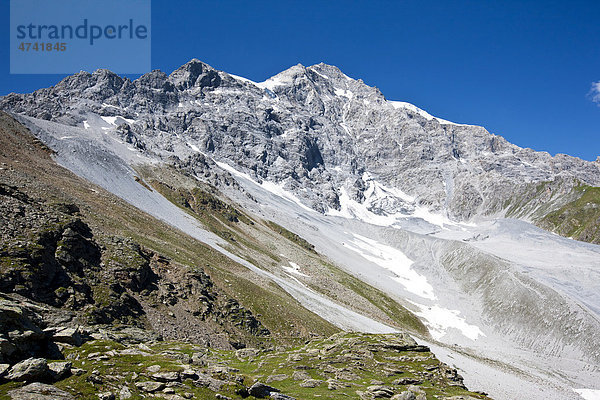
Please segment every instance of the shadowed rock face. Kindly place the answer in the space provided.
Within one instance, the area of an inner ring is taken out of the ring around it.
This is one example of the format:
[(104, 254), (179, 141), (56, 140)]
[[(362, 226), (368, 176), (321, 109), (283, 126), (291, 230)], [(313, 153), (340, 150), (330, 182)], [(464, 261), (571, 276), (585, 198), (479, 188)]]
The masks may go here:
[[(339, 209), (341, 189), (345, 187), (351, 199), (361, 201), (368, 186), (361, 184), (365, 172), (382, 184), (400, 189), (416, 198), (415, 204), (403, 205), (409, 209), (419, 203), (462, 220), (485, 214), (504, 212), (516, 199), (530, 194), (532, 185), (541, 182), (558, 180), (558, 192), (568, 192), (576, 181), (595, 186), (600, 185), (600, 165), (560, 154), (556, 156), (517, 147), (477, 126), (455, 124), (435, 118), (411, 105), (389, 102), (379, 90), (347, 77), (336, 67), (320, 64), (309, 67), (297, 65), (260, 84), (238, 79), (194, 59), (167, 76), (162, 71), (153, 71), (132, 82), (106, 70), (99, 70), (91, 74), (82, 72), (66, 78), (54, 87), (27, 94), (12, 94), (0, 99), (0, 109), (72, 125), (80, 125), (94, 115), (125, 117), (136, 121), (123, 129), (129, 142), (151, 153), (185, 159), (196, 154), (196, 149), (235, 166), (257, 178), (283, 183), (308, 205), (316, 210)], [(374, 211), (381, 213), (395, 212), (399, 204), (381, 204)]]

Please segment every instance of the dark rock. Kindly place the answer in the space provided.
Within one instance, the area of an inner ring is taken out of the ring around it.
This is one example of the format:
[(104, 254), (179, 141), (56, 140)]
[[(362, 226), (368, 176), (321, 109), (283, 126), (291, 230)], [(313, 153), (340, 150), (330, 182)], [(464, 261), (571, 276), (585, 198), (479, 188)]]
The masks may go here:
[(409, 385), (420, 384), (423, 382), (420, 380), (415, 378), (406, 377), (397, 379), (392, 383), (395, 385)]
[(269, 396), (273, 392), (280, 392), (280, 390), (272, 387), (260, 382), (255, 382), (252, 386), (248, 388), (248, 394), (257, 398), (265, 398)]
[(0, 337), (0, 354), (7, 357), (12, 355), (17, 349), (16, 346), (6, 339)]

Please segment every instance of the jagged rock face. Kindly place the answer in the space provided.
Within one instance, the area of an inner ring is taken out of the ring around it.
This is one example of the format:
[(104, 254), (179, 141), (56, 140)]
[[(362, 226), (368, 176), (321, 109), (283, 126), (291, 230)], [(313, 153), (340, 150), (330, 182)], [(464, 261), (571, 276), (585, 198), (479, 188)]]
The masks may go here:
[(311, 207), (320, 211), (340, 208), (341, 188), (345, 188), (351, 199), (362, 202), (367, 189), (365, 174), (389, 187), (397, 188), (417, 199), (413, 205), (394, 199), (372, 206), (377, 213), (392, 213), (419, 203), (459, 219), (503, 211), (512, 198), (527, 190), (527, 184), (558, 179), (569, 183), (573, 178), (594, 186), (600, 185), (600, 165), (564, 155), (551, 156), (546, 153), (517, 147), (477, 126), (453, 124), (433, 117), (411, 105), (388, 101), (378, 89), (347, 77), (335, 67), (323, 64), (306, 67), (297, 65), (262, 83), (258, 84), (220, 72), (197, 60), (192, 60), (168, 76), (160, 71), (153, 71), (132, 82), (105, 70), (72, 75), (54, 87), (23, 95), (11, 94), (0, 100), (0, 108), (71, 125), (80, 125), (94, 115), (122, 117), (135, 120), (130, 126), (119, 127), (121, 136), (141, 150), (154, 153), (166, 158), (176, 156), (184, 162), (203, 170), (204, 159), (190, 158), (200, 152), (233, 165), (257, 178), (282, 183)]

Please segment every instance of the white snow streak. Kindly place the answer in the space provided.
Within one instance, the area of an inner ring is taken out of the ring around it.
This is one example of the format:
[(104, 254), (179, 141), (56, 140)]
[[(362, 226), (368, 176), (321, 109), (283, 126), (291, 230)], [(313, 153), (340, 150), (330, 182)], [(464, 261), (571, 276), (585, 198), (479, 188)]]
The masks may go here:
[(600, 390), (594, 389), (573, 389), (574, 391), (580, 395), (583, 399), (588, 400), (600, 400)]
[(353, 234), (355, 239), (350, 243), (342, 244), (349, 249), (359, 254), (364, 258), (390, 271), (395, 275), (392, 279), (398, 282), (408, 291), (426, 299), (435, 300), (436, 298), (433, 291), (433, 287), (428, 283), (426, 278), (415, 271), (411, 268), (413, 261), (399, 250), (376, 241), (357, 234)]
[(421, 116), (430, 121), (433, 120), (437, 120), (440, 124), (453, 125), (463, 125), (465, 124), (460, 124), (449, 121), (439, 118), (435, 117), (423, 110), (410, 103), (398, 101), (388, 101), (394, 108), (399, 109), (407, 109)]
[(265, 180), (260, 183), (254, 180), (247, 174), (238, 171), (232, 167), (227, 164), (220, 162), (215, 161), (216, 164), (221, 168), (231, 173), (232, 175), (244, 178), (261, 187), (273, 194), (289, 201), (298, 205), (302, 208), (307, 211), (316, 212), (310, 208), (306, 206), (293, 194), (284, 189), (281, 185), (271, 182)]
[(190, 148), (196, 152), (197, 152), (201, 153), (200, 149), (195, 145), (189, 142), (187, 143)]
[(460, 317), (460, 311), (447, 309), (439, 306), (440, 305), (427, 306), (419, 304), (413, 302), (413, 304), (420, 308), (421, 311), (415, 314), (426, 320), (425, 322), (428, 327), (431, 334), (434, 339), (439, 340), (447, 333), (448, 329), (453, 328), (457, 329), (466, 337), (474, 341), (480, 336), (486, 336), (477, 325), (468, 324), (464, 318)]

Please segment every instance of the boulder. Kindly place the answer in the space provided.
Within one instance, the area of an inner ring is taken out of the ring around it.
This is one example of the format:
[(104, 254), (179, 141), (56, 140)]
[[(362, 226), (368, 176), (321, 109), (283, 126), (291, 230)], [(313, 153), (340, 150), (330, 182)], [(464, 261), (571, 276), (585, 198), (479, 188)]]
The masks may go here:
[(303, 380), (310, 379), (310, 375), (307, 372), (303, 371), (294, 371), (292, 375), (292, 379), (295, 380)]
[(132, 394), (129, 388), (130, 387), (124, 386), (122, 387), (121, 388), (119, 394), (119, 400), (126, 400), (131, 398), (132, 396)]
[(204, 359), (205, 355), (206, 354), (200, 353), (193, 353), (191, 359), (191, 364), (198, 366), (206, 366), (206, 360)]
[(172, 382), (179, 381), (181, 380), (181, 376), (179, 372), (171, 371), (173, 372), (157, 372), (151, 375), (151, 378), (156, 381), (163, 382)]
[(299, 384), (299, 386), (307, 388), (313, 388), (318, 387), (321, 383), (322, 385), (323, 381), (314, 379), (306, 379)]
[(249, 395), (253, 396), (257, 398), (264, 398), (268, 397), (274, 392), (279, 392), (279, 390), (260, 382), (255, 382), (248, 390)]
[(426, 394), (423, 389), (417, 386), (411, 386), (406, 390), (399, 394), (392, 396), (390, 400), (427, 400)]
[(12, 390), (8, 392), (9, 395), (12, 400), (74, 400), (75, 398), (70, 394), (51, 385), (36, 382), (17, 389)]
[(76, 376), (80, 376), (85, 374), (86, 372), (87, 374), (87, 370), (82, 369), (78, 368), (71, 368), (71, 373)]
[(371, 393), (374, 398), (390, 398), (394, 395), (394, 391), (393, 388), (386, 386), (379, 385), (375, 385), (373, 386), (369, 386), (367, 389), (368, 392)]
[(199, 377), (198, 373), (195, 371), (191, 369), (187, 368), (188, 369), (184, 369), (181, 373), (181, 379), (183, 380), (188, 379), (197, 380)]
[(222, 380), (216, 379), (209, 375), (208, 374), (198, 373), (198, 378), (194, 381), (194, 385), (197, 386), (204, 387), (208, 388), (213, 391), (217, 391), (221, 389), (221, 388), (226, 382)]
[(79, 329), (80, 328), (59, 328), (52, 334), (52, 340), (55, 342), (64, 343), (76, 346), (81, 346), (83, 343), (83, 337)]
[(417, 399), (416, 395), (412, 392), (407, 390), (402, 392), (403, 393), (397, 394), (391, 397), (391, 400), (415, 400)]
[(236, 357), (239, 359), (243, 360), (249, 358), (255, 358), (259, 354), (259, 350), (255, 348), (243, 348), (236, 351)]
[(51, 376), (51, 372), (45, 359), (41, 358), (29, 358), (14, 365), (10, 370), (7, 376), (7, 379), (17, 381), (37, 382), (50, 380)]
[(156, 373), (160, 371), (161, 367), (160, 365), (156, 364), (154, 365), (152, 365), (146, 368), (147, 371), (151, 373)]
[(165, 388), (166, 386), (163, 382), (145, 381), (143, 382), (136, 382), (135, 385), (138, 389), (145, 392), (152, 393), (159, 391)]
[(71, 371), (72, 363), (70, 362), (53, 362), (48, 364), (49, 369), (53, 379), (56, 381), (61, 380), (71, 375)]

